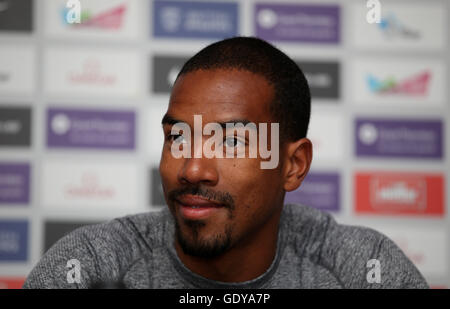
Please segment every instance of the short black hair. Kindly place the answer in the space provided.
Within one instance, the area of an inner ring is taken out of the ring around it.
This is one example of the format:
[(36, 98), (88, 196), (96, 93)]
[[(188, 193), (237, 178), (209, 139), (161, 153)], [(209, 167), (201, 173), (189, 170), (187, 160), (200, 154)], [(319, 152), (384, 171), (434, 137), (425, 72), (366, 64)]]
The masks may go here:
[(282, 51), (265, 41), (255, 37), (233, 37), (216, 42), (204, 48), (187, 61), (182, 68), (177, 77), (198, 70), (229, 69), (245, 70), (263, 76), (274, 87), (275, 97), (269, 108), (275, 120), (280, 123), (280, 141), (294, 141), (306, 137), (310, 117), (311, 101), (310, 91), (306, 78), (297, 64)]

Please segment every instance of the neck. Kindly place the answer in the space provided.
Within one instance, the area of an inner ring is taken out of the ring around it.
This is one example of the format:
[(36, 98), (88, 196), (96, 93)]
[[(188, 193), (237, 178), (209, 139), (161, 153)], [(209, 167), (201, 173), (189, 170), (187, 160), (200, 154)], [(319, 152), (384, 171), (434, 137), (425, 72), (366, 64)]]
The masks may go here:
[(199, 275), (212, 280), (224, 282), (245, 282), (256, 278), (265, 273), (272, 263), (276, 255), (279, 223), (281, 214), (281, 209), (276, 213), (264, 224), (255, 231), (245, 236), (245, 239), (236, 244), (229, 250), (220, 256), (213, 258), (207, 258), (197, 257), (185, 254), (177, 241), (175, 239), (175, 247), (177, 254), (184, 265), (193, 272)]

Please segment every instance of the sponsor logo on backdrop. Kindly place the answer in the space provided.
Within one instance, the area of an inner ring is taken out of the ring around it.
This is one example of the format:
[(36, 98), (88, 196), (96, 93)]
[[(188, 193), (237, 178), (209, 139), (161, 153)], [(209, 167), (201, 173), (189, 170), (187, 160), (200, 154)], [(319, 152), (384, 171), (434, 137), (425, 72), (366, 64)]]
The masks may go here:
[(445, 100), (445, 67), (440, 61), (420, 59), (414, 60), (404, 59), (400, 60), (388, 59), (382, 60), (369, 58), (362, 60), (355, 60), (353, 63), (353, 92), (355, 101), (359, 104), (374, 104), (378, 105), (383, 104), (390, 105), (394, 104), (409, 105), (414, 104), (427, 105), (442, 105)]
[(62, 8), (62, 22), (73, 27), (85, 27), (92, 28), (113, 29), (117, 29), (121, 27), (123, 22), (124, 16), (127, 8), (125, 4), (120, 5), (108, 8), (98, 13), (93, 12), (92, 9), (81, 9), (80, 14), (80, 23), (68, 23), (67, 18), (70, 8), (66, 7)]
[(426, 277), (439, 277), (448, 272), (448, 260), (447, 256), (448, 248), (448, 234), (445, 228), (431, 226), (421, 227), (413, 227), (403, 226), (399, 227), (383, 226), (375, 226), (374, 228), (387, 236), (395, 242), (395, 243), (418, 268), (421, 273)]
[(43, 168), (43, 188), (42, 190), (44, 206), (50, 208), (75, 208), (79, 210), (93, 211), (102, 209), (115, 210), (123, 210), (132, 211), (136, 209), (137, 205), (138, 190), (137, 175), (137, 166), (131, 163), (124, 163), (112, 162), (108, 164), (104, 162), (100, 163), (91, 162), (87, 163), (79, 162), (49, 161), (44, 163)]
[(53, 95), (90, 96), (136, 96), (139, 91), (138, 57), (136, 52), (130, 51), (123, 51), (74, 49), (68, 50), (60, 48), (48, 49), (45, 53), (45, 88), (46, 92)]
[(18, 108), (0, 107), (0, 147), (25, 146), (30, 146), (31, 140), (31, 112), (30, 108)]
[(428, 71), (424, 71), (402, 80), (397, 80), (393, 77), (389, 77), (385, 79), (380, 79), (370, 74), (367, 77), (367, 85), (369, 89), (372, 93), (381, 94), (397, 94), (415, 96), (427, 96), (428, 88), (431, 77), (431, 73)]
[(114, 187), (107, 184), (101, 182), (97, 173), (88, 171), (81, 175), (81, 179), (77, 182), (72, 183), (68, 183), (64, 189), (64, 195), (67, 199), (86, 198), (96, 198), (105, 200), (114, 198), (116, 193)]
[(168, 56), (157, 55), (153, 57), (153, 93), (170, 93), (172, 87), (179, 72), (184, 64), (188, 59), (188, 57)]
[(433, 215), (444, 216), (444, 181), (442, 175), (417, 173), (389, 172), (360, 172), (355, 175), (355, 209), (357, 213), (384, 214), (392, 214)]
[(313, 111), (308, 132), (308, 137), (312, 142), (313, 146), (314, 160), (318, 162), (331, 160), (332, 161), (340, 161), (344, 156), (344, 149), (341, 142), (344, 135), (344, 121), (341, 115), (337, 114), (336, 115), (319, 113), (315, 114)]
[(340, 87), (339, 73), (340, 67), (338, 62), (330, 62), (322, 61), (324, 62), (312, 61), (296, 61), (304, 73), (309, 85), (311, 93), (312, 99), (339, 99), (340, 95), (339, 93)]
[(28, 222), (20, 220), (0, 220), (0, 262), (13, 262), (26, 261), (28, 254)]
[(0, 204), (26, 204), (29, 202), (30, 184), (30, 166), (27, 164), (21, 164), (1, 163), (0, 161)]
[(158, 168), (152, 168), (150, 171), (151, 182), (150, 199), (150, 205), (159, 207), (161, 206), (165, 206), (166, 204), (163, 191), (160, 174)]
[(139, 33), (139, 9), (140, 1), (128, 0), (94, 0), (70, 3), (65, 0), (52, 0), (45, 3), (47, 18), (45, 22), (45, 30), (50, 35), (64, 37), (68, 36), (80, 38), (107, 39), (136, 39)]
[(67, 79), (73, 84), (99, 85), (100, 86), (114, 86), (117, 81), (116, 76), (112, 74), (103, 71), (102, 64), (98, 58), (87, 58), (83, 63), (81, 68), (69, 71), (67, 75)]
[(0, 0), (0, 31), (14, 31), (31, 32), (32, 28), (32, 10), (32, 0)]
[(255, 10), (254, 25), (257, 36), (267, 40), (276, 41), (289, 41), (298, 43), (302, 42), (309, 43), (327, 43), (336, 44), (340, 42), (340, 10), (339, 6), (333, 5), (315, 5), (293, 4), (262, 4), (256, 4)]
[(100, 223), (101, 222), (75, 221), (63, 221), (65, 222), (57, 221), (46, 221), (44, 227), (45, 231), (44, 252), (46, 252), (54, 244), (60, 239), (74, 230), (83, 226)]
[(387, 39), (395, 39), (395, 37), (401, 37), (407, 39), (420, 39), (421, 35), (419, 30), (416, 28), (412, 28), (404, 23), (404, 21), (398, 18), (395, 13), (391, 12), (386, 15), (386, 16), (381, 18), (381, 22), (378, 24), (378, 28)]
[(328, 211), (340, 211), (340, 178), (338, 173), (310, 172), (297, 190), (287, 193), (285, 197), (285, 204), (292, 203), (305, 205)]
[(155, 0), (153, 10), (153, 29), (155, 37), (199, 38), (218, 38), (232, 37), (238, 35), (238, 8), (237, 3), (227, 2), (178, 1), (165, 1)]
[(404, 158), (431, 159), (443, 159), (443, 125), (441, 120), (417, 120), (395, 119), (365, 119), (361, 118), (356, 120), (355, 127), (356, 156)]
[(25, 282), (25, 278), (16, 278), (4, 277), (0, 277), (0, 289), (22, 289), (22, 287)]
[(3, 45), (0, 48), (0, 94), (10, 94), (29, 95), (33, 93), (35, 89), (35, 57), (34, 48), (29, 46)]
[(364, 19), (364, 15), (367, 9), (362, 3), (357, 4), (353, 4), (353, 15), (350, 19), (354, 36), (355, 45), (359, 47), (375, 49), (428, 50), (435, 50), (443, 48), (445, 44), (446, 26), (446, 8), (439, 3), (428, 4), (430, 3), (399, 3), (395, 4), (391, 3), (383, 3), (383, 7), (379, 23), (370, 24)]
[(81, 110), (83, 109), (69, 109), (49, 108), (47, 116), (47, 143), (48, 147), (96, 148), (117, 149), (129, 149), (131, 150), (135, 148), (135, 112), (131, 111)]

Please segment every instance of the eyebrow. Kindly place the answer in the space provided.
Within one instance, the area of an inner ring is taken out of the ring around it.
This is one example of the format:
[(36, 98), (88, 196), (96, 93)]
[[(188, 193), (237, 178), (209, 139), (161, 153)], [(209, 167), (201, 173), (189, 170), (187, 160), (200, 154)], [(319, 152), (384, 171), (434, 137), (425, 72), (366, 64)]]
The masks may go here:
[[(216, 122), (224, 129), (226, 129), (226, 124), (232, 124), (234, 125), (239, 124), (243, 124), (245, 126), (250, 123), (252, 123), (252, 122), (246, 119), (233, 119), (223, 122)], [(251, 129), (253, 129), (253, 127), (248, 127)]]
[[(226, 129), (226, 123), (235, 125), (240, 123), (244, 125), (245, 126), (250, 123), (252, 123), (252, 122), (246, 119), (231, 119), (226, 121), (220, 122), (214, 122), (219, 124), (223, 129)], [(172, 115), (165, 114), (161, 122), (162, 125), (174, 125), (177, 123), (186, 123), (185, 121), (179, 120), (171, 116)], [(252, 127), (249, 128), (253, 129)]]
[(165, 114), (162, 119), (161, 124), (164, 125), (173, 125), (177, 123), (184, 123), (184, 121), (179, 120), (167, 114)]

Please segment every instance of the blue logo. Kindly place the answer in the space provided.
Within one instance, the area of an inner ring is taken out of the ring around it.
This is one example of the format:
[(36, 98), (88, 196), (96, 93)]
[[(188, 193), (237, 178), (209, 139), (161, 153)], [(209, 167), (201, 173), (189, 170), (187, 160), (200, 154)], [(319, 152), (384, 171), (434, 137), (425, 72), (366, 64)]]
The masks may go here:
[(384, 17), (383, 17), (378, 25), (378, 27), (389, 40), (396, 37), (400, 37), (410, 39), (419, 39), (420, 35), (419, 31), (410, 28), (406, 26), (398, 19), (394, 13), (391, 13)]
[(224, 2), (165, 1), (154, 1), (153, 14), (153, 31), (155, 37), (184, 38), (200, 38), (219, 39), (238, 35), (238, 7), (236, 3)]
[(5, 262), (15, 262), (26, 261), (28, 256), (28, 222), (24, 220), (2, 220), (0, 223), (0, 261)]

